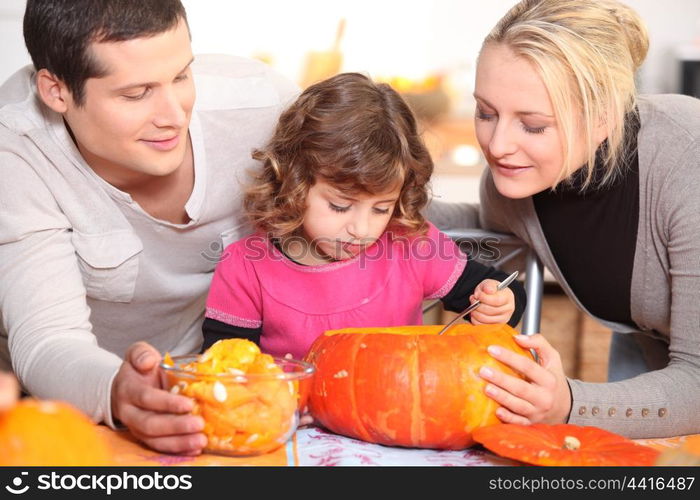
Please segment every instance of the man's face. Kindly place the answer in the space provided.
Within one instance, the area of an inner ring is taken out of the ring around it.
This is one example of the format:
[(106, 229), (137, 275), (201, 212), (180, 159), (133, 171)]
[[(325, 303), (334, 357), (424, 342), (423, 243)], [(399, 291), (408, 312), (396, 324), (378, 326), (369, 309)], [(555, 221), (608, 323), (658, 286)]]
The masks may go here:
[(188, 29), (183, 19), (176, 28), (147, 38), (140, 38), (119, 42), (92, 43), (89, 50), (98, 63), (107, 70), (106, 76), (88, 79), (85, 84), (85, 99), (82, 107), (77, 106), (69, 93), (66, 100), (68, 108), (64, 115), (84, 159), (96, 173), (115, 186), (125, 188), (143, 183), (153, 176), (164, 176), (172, 173), (192, 156), (188, 143), (188, 130), (195, 94), (190, 65), (193, 58)]

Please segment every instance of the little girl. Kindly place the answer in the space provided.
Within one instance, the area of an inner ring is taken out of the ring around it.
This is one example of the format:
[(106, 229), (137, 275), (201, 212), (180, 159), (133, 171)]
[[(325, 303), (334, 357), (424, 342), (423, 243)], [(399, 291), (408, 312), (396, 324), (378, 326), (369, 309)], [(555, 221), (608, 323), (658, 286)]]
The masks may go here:
[(253, 157), (262, 162), (262, 169), (245, 196), (245, 208), (258, 232), (227, 247), (217, 267), (207, 301), (204, 327), (204, 350), (220, 338), (241, 337), (259, 343), (263, 351), (279, 356), (291, 353), (294, 358), (302, 358), (314, 340), (326, 330), (348, 327), (391, 326), (422, 324), (422, 301), (439, 297), (447, 309), (460, 312), (475, 298), (483, 302), (471, 315), (471, 323), (517, 323), (525, 306), (525, 293), (518, 281), (497, 292), (496, 283), (507, 275), (466, 258), (453, 241), (420, 215), (428, 200), (428, 184), (434, 165), (417, 132), (416, 122), (408, 106), (389, 85), (375, 83), (360, 74), (340, 74), (310, 87), (281, 116), (274, 135), (265, 149), (254, 152)]

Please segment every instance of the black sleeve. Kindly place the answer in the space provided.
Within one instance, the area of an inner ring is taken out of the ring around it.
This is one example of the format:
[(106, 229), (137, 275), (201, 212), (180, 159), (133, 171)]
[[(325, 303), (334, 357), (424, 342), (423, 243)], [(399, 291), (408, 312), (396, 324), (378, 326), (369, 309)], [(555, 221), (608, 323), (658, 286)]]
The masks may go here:
[[(474, 291), (478, 284), (485, 279), (493, 279), (499, 281), (505, 280), (508, 274), (470, 259), (467, 263), (463, 272), (453, 287), (441, 300), (443, 302), (445, 309), (456, 312), (464, 310), (469, 304), (469, 297)], [(514, 327), (518, 324), (526, 306), (527, 299), (524, 287), (519, 281), (515, 280), (508, 286), (514, 294), (515, 304), (515, 308), (513, 314), (508, 322), (510, 326)], [(464, 318), (469, 319), (468, 315)]]
[(247, 339), (259, 345), (262, 327), (256, 328), (247, 328), (230, 325), (210, 318), (205, 318), (202, 329), (204, 340), (201, 352), (203, 352), (218, 340), (230, 338), (240, 338)]

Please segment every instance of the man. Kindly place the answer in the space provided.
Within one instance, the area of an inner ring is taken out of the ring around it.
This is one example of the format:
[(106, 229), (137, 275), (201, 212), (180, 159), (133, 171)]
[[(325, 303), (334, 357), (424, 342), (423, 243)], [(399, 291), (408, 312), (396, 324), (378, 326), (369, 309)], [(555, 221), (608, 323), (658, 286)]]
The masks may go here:
[[(179, 0), (27, 0), (23, 34), (34, 65), (15, 74), (0, 88), (0, 365), (0, 369), (13, 369), (26, 391), (38, 397), (68, 400), (96, 420), (127, 425), (135, 436), (154, 449), (183, 454), (198, 454), (206, 442), (201, 418), (188, 415), (192, 401), (161, 389), (158, 369), (161, 353), (182, 354), (199, 350), (205, 298), (216, 261), (224, 245), (246, 234), (239, 198), (246, 170), (254, 165), (249, 153), (266, 142), (282, 109), (296, 92), (295, 87), (258, 62), (235, 58), (194, 62), (185, 12)], [(201, 96), (195, 108), (195, 86)]]

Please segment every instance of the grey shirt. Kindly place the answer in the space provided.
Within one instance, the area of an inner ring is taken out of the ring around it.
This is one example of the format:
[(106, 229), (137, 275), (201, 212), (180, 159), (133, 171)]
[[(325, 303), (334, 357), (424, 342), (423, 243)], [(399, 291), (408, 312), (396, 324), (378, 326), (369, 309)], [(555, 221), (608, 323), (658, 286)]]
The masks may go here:
[[(638, 103), (641, 125), (638, 138), (639, 176), (639, 219), (631, 288), (631, 316), (637, 328), (596, 319), (613, 331), (634, 334), (639, 337), (646, 361), (654, 370), (624, 381), (609, 383), (592, 383), (569, 379), (573, 400), (569, 423), (580, 425), (593, 425), (634, 438), (663, 437), (700, 432), (700, 100), (678, 95), (640, 96)], [(441, 229), (476, 226), (493, 230), (513, 233), (533, 248), (572, 300), (587, 313), (564, 279), (549, 249), (530, 197), (518, 200), (505, 198), (497, 192), (488, 169), (482, 178), (481, 207), (438, 204), (430, 210), (429, 217)]]
[(250, 151), (268, 141), (281, 111), (298, 93), (296, 86), (257, 61), (229, 56), (198, 56), (192, 68), (198, 96), (189, 129), (194, 157), (194, 188), (184, 208), (191, 220), (185, 224), (170, 223), (150, 216), (128, 195), (98, 177), (81, 158), (60, 117), (41, 104), (36, 96), (31, 66), (19, 71), (0, 88), (0, 331), (0, 369), (13, 369), (28, 392), (42, 398), (66, 399), (86, 412), (93, 420), (111, 423), (110, 386), (126, 350), (134, 341), (146, 340), (163, 353), (181, 354), (198, 351), (202, 341), (201, 327), (207, 290), (223, 247), (250, 232), (241, 208), (241, 186), (246, 180), (246, 171), (255, 166)]

